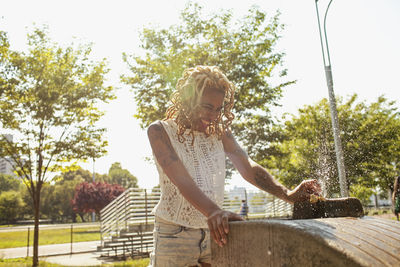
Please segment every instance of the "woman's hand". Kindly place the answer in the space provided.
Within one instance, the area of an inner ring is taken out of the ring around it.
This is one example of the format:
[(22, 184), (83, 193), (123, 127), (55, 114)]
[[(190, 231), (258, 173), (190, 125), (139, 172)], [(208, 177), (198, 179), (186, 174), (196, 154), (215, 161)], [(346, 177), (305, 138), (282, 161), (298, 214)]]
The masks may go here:
[(320, 196), (322, 191), (320, 185), (317, 180), (313, 179), (314, 180), (305, 180), (300, 183), (295, 189), (289, 192), (288, 196), (288, 200), (292, 202), (292, 203), (296, 202), (309, 201), (310, 199), (310, 195), (313, 195)]
[(209, 227), (211, 237), (212, 237), (217, 244), (221, 247), (227, 243), (227, 235), (229, 231), (229, 226), (228, 221), (243, 221), (243, 218), (237, 214), (232, 212), (219, 209), (214, 212), (207, 218), (207, 222)]

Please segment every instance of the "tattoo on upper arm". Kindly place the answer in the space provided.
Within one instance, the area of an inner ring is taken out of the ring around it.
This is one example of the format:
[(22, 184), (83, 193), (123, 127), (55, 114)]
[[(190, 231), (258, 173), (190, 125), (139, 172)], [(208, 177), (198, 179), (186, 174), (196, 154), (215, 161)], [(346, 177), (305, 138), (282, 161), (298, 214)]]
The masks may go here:
[(268, 179), (266, 179), (266, 173), (260, 169), (258, 169), (255, 171), (255, 175), (254, 179), (258, 186), (265, 190), (269, 188), (271, 186), (268, 183)]
[[(162, 126), (158, 124), (153, 124), (149, 129), (148, 134), (156, 158), (159, 162), (161, 166), (165, 167), (168, 166), (174, 162), (179, 160), (179, 159), (174, 149), (171, 144), (170, 140)], [(161, 144), (163, 146), (157, 146)]]

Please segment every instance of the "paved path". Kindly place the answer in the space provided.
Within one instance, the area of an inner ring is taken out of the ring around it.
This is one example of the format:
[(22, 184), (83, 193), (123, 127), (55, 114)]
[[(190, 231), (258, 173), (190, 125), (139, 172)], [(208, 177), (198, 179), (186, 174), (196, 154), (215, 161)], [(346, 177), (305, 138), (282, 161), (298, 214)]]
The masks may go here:
[[(40, 257), (44, 256), (63, 255), (71, 253), (71, 243), (64, 243), (66, 244), (43, 245), (39, 246), (39, 255)], [(29, 256), (33, 256), (33, 248), (34, 247), (30, 246), (28, 251), (27, 247), (20, 247), (14, 248), (0, 249), (0, 257), (5, 258), (15, 258), (26, 257), (29, 250)], [(97, 251), (97, 246), (100, 245), (100, 241), (91, 241), (87, 242), (78, 242), (72, 244), (72, 254), (76, 253), (93, 252)]]
[(112, 259), (102, 258), (98, 257), (100, 256), (95, 252), (91, 252), (93, 253), (86, 253), (67, 255), (53, 256), (42, 258), (40, 258), (40, 260), (45, 261), (51, 263), (59, 264), (65, 266), (102, 266), (112, 262)]
[[(97, 246), (100, 245), (100, 241), (92, 241), (88, 242), (81, 242), (73, 243), (72, 250), (72, 254), (70, 254), (71, 250), (71, 243), (62, 244), (46, 245), (39, 246), (39, 256), (41, 260), (66, 266), (93, 266), (105, 264), (109, 263), (112, 260), (105, 258), (100, 258), (100, 255), (97, 251)], [(26, 257), (28, 251), (26, 247), (20, 247), (14, 248), (0, 249), (0, 258), (6, 258), (4, 259)], [(29, 255), (31, 258), (33, 253), (33, 249), (31, 246), (29, 249)]]

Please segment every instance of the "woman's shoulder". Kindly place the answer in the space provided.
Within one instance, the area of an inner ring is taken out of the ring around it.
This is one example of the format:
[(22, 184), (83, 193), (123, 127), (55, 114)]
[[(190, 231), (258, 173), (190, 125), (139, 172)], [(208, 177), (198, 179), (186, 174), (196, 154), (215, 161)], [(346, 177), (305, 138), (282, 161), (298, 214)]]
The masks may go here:
[(149, 133), (150, 131), (157, 130), (161, 130), (162, 126), (162, 124), (160, 120), (159, 120), (152, 122), (147, 128), (147, 132)]
[(166, 126), (164, 125), (168, 126), (172, 126), (176, 125), (176, 122), (174, 120), (168, 119), (166, 120), (157, 120), (152, 122), (147, 128), (148, 129), (152, 127), (156, 127), (157, 129), (157, 127)]
[(147, 128), (147, 132), (149, 136), (152, 134), (154, 134), (159, 133), (157, 134), (163, 133), (167, 134), (167, 132), (173, 131), (176, 127), (176, 123), (172, 120), (168, 119), (170, 120), (158, 120), (151, 123)]

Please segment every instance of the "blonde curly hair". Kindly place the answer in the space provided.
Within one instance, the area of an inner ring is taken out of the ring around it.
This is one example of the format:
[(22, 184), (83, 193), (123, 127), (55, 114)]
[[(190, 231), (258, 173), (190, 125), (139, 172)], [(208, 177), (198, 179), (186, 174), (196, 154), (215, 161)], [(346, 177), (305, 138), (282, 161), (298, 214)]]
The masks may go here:
[(187, 69), (183, 72), (183, 76), (179, 79), (176, 86), (176, 90), (172, 95), (171, 100), (171, 104), (167, 110), (165, 120), (170, 119), (174, 119), (178, 126), (177, 134), (179, 142), (185, 142), (184, 134), (186, 130), (190, 130), (189, 134), (192, 136), (192, 145), (194, 141), (194, 136), (193, 132), (195, 127), (194, 123), (195, 115), (198, 110), (200, 102), (200, 99), (205, 89), (209, 89), (221, 91), (224, 95), (223, 107), (216, 120), (210, 123), (206, 130), (206, 136), (216, 134), (220, 140), (220, 138), (232, 122), (234, 115), (231, 111), (234, 104), (234, 97), (235, 87), (233, 83), (229, 81), (219, 68), (215, 66), (195, 66), (197, 67)]

